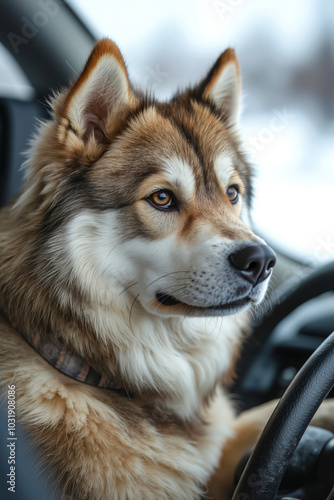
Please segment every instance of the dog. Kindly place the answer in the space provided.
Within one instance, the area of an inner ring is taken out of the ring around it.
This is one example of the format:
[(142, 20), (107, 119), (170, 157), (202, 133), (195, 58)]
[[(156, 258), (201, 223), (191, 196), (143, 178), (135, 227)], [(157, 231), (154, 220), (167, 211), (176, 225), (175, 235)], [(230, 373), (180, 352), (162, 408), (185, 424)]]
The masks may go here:
[(221, 384), (231, 378), (251, 308), (263, 301), (275, 261), (274, 251), (250, 229), (249, 210), (252, 193), (252, 171), (242, 147), (238, 130), (240, 110), (241, 78), (235, 51), (227, 48), (199, 84), (163, 103), (132, 88), (122, 54), (114, 42), (105, 38), (96, 44), (80, 76), (71, 87), (55, 94), (51, 99), (52, 117), (40, 125), (28, 154), (26, 183), (20, 195), (0, 212), (0, 236), (1, 378), (6, 394), (8, 386), (14, 391), (18, 418), (36, 445), (42, 461), (52, 473), (64, 498), (86, 500), (135, 499), (196, 499), (207, 493), (210, 498), (227, 498), (235, 465), (247, 447), (255, 442), (275, 404), (266, 405), (237, 416)]

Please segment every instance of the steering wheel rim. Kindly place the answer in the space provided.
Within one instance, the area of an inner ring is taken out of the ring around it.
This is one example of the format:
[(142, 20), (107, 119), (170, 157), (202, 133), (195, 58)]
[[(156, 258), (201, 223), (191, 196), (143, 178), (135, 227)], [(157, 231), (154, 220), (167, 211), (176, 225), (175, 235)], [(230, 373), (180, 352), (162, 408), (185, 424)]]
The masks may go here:
[(252, 453), (231, 500), (275, 500), (283, 476), (290, 460), (302, 436), (320, 405), (334, 385), (334, 331), (319, 347), (311, 356), (298, 373), (277, 405)]

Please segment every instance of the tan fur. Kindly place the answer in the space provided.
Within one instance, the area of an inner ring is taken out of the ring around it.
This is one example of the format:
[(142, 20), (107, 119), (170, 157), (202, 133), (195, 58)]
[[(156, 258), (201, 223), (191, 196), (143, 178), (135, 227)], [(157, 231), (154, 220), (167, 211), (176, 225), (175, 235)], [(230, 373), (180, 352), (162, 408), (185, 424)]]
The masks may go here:
[(231, 64), (235, 66), (237, 74), (239, 87), (241, 84), (241, 80), (239, 64), (238, 63), (234, 49), (227, 49), (222, 55), (218, 63), (217, 68), (210, 82), (205, 89), (204, 94), (205, 97), (208, 98), (213, 88), (216, 84), (218, 79), (223, 71), (227, 66)]
[(116, 499), (196, 498), (201, 490), (199, 485), (206, 482), (219, 456), (222, 442), (221, 429), (221, 415), (224, 415), (226, 428), (225, 433), (229, 437), (228, 424), (232, 422), (233, 414), (226, 402), (218, 395), (211, 402), (210, 408), (199, 415), (207, 424), (178, 422), (173, 415), (169, 415), (145, 397), (128, 400), (122, 396), (85, 385), (74, 381), (56, 371), (26, 344), (19, 335), (2, 322), (1, 327), (2, 334), (8, 334), (6, 344), (1, 354), (2, 378), (4, 383), (16, 385), (17, 411), (25, 427), (34, 439), (35, 444), (41, 447), (48, 464), (56, 474), (57, 479), (73, 498), (92, 499)]
[[(26, 184), (17, 199), (0, 211), (0, 293), (1, 377), (4, 393), (8, 385), (15, 384), (18, 419), (39, 448), (42, 462), (46, 464), (63, 494), (79, 500), (196, 499), (203, 495), (223, 453), (219, 470), (210, 483), (216, 499), (227, 492), (236, 460), (257, 435), (268, 412), (261, 409), (235, 420), (234, 411), (220, 384), (232, 377), (234, 364), (248, 320), (246, 307), (224, 316), (219, 309), (237, 298), (244, 284), (231, 270), (226, 256), (243, 242), (262, 242), (248, 226), (247, 210), (251, 193), (251, 172), (235, 131), (237, 88), (240, 93), (240, 75), (233, 50), (225, 53), (200, 85), (176, 97), (169, 103), (159, 103), (135, 92), (131, 87), (122, 55), (112, 41), (104, 40), (98, 43), (74, 87), (53, 97), (51, 119), (41, 125), (29, 153)], [(100, 373), (106, 374), (125, 389), (121, 392), (102, 389), (81, 383), (57, 371), (28, 345), (16, 329), (58, 339)], [(178, 209), (167, 214), (153, 207), (149, 196), (161, 190), (170, 190), (178, 201)], [(237, 68), (231, 92), (225, 92), (224, 70), (231, 64)], [(240, 185), (240, 199), (237, 205), (230, 204), (226, 190), (233, 184)], [(158, 300), (160, 288), (181, 300), (169, 306)], [(266, 288), (265, 282), (252, 291), (252, 304), (260, 303)], [(230, 166), (225, 171), (225, 158)]]

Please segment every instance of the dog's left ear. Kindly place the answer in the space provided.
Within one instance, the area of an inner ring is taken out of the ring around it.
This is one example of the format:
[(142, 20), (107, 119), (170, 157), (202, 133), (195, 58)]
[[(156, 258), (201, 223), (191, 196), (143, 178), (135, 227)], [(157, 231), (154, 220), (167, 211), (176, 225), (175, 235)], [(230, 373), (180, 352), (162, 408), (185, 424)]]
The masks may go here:
[(124, 60), (116, 44), (109, 39), (102, 39), (95, 46), (81, 74), (66, 96), (61, 106), (60, 135), (65, 141), (69, 131), (75, 134), (77, 138), (81, 140), (83, 144), (93, 143), (97, 146), (107, 142), (111, 137), (121, 118), (122, 113), (132, 105), (136, 100), (131, 88)]
[(230, 48), (223, 52), (209, 72), (207, 76), (200, 86), (203, 98), (212, 102), (221, 114), (223, 119), (228, 127), (232, 127), (238, 125), (241, 109), (241, 79), (239, 65), (234, 50)]

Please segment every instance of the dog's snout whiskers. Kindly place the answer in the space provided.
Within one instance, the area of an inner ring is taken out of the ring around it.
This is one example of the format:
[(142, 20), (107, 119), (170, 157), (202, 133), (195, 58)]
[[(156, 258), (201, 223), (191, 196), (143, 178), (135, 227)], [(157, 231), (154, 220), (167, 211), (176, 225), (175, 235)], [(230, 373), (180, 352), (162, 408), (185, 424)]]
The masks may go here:
[(160, 280), (164, 278), (171, 278), (172, 280), (185, 279), (189, 279), (191, 278), (186, 276), (184, 277), (177, 277), (173, 276), (176, 274), (183, 273), (189, 273), (189, 271), (175, 271), (163, 275), (158, 278), (157, 278), (150, 283), (146, 286), (147, 289), (155, 283)]
[(129, 289), (134, 286), (138, 284), (137, 280), (136, 282), (133, 283), (124, 288), (120, 294), (119, 295), (119, 296), (126, 292)]

